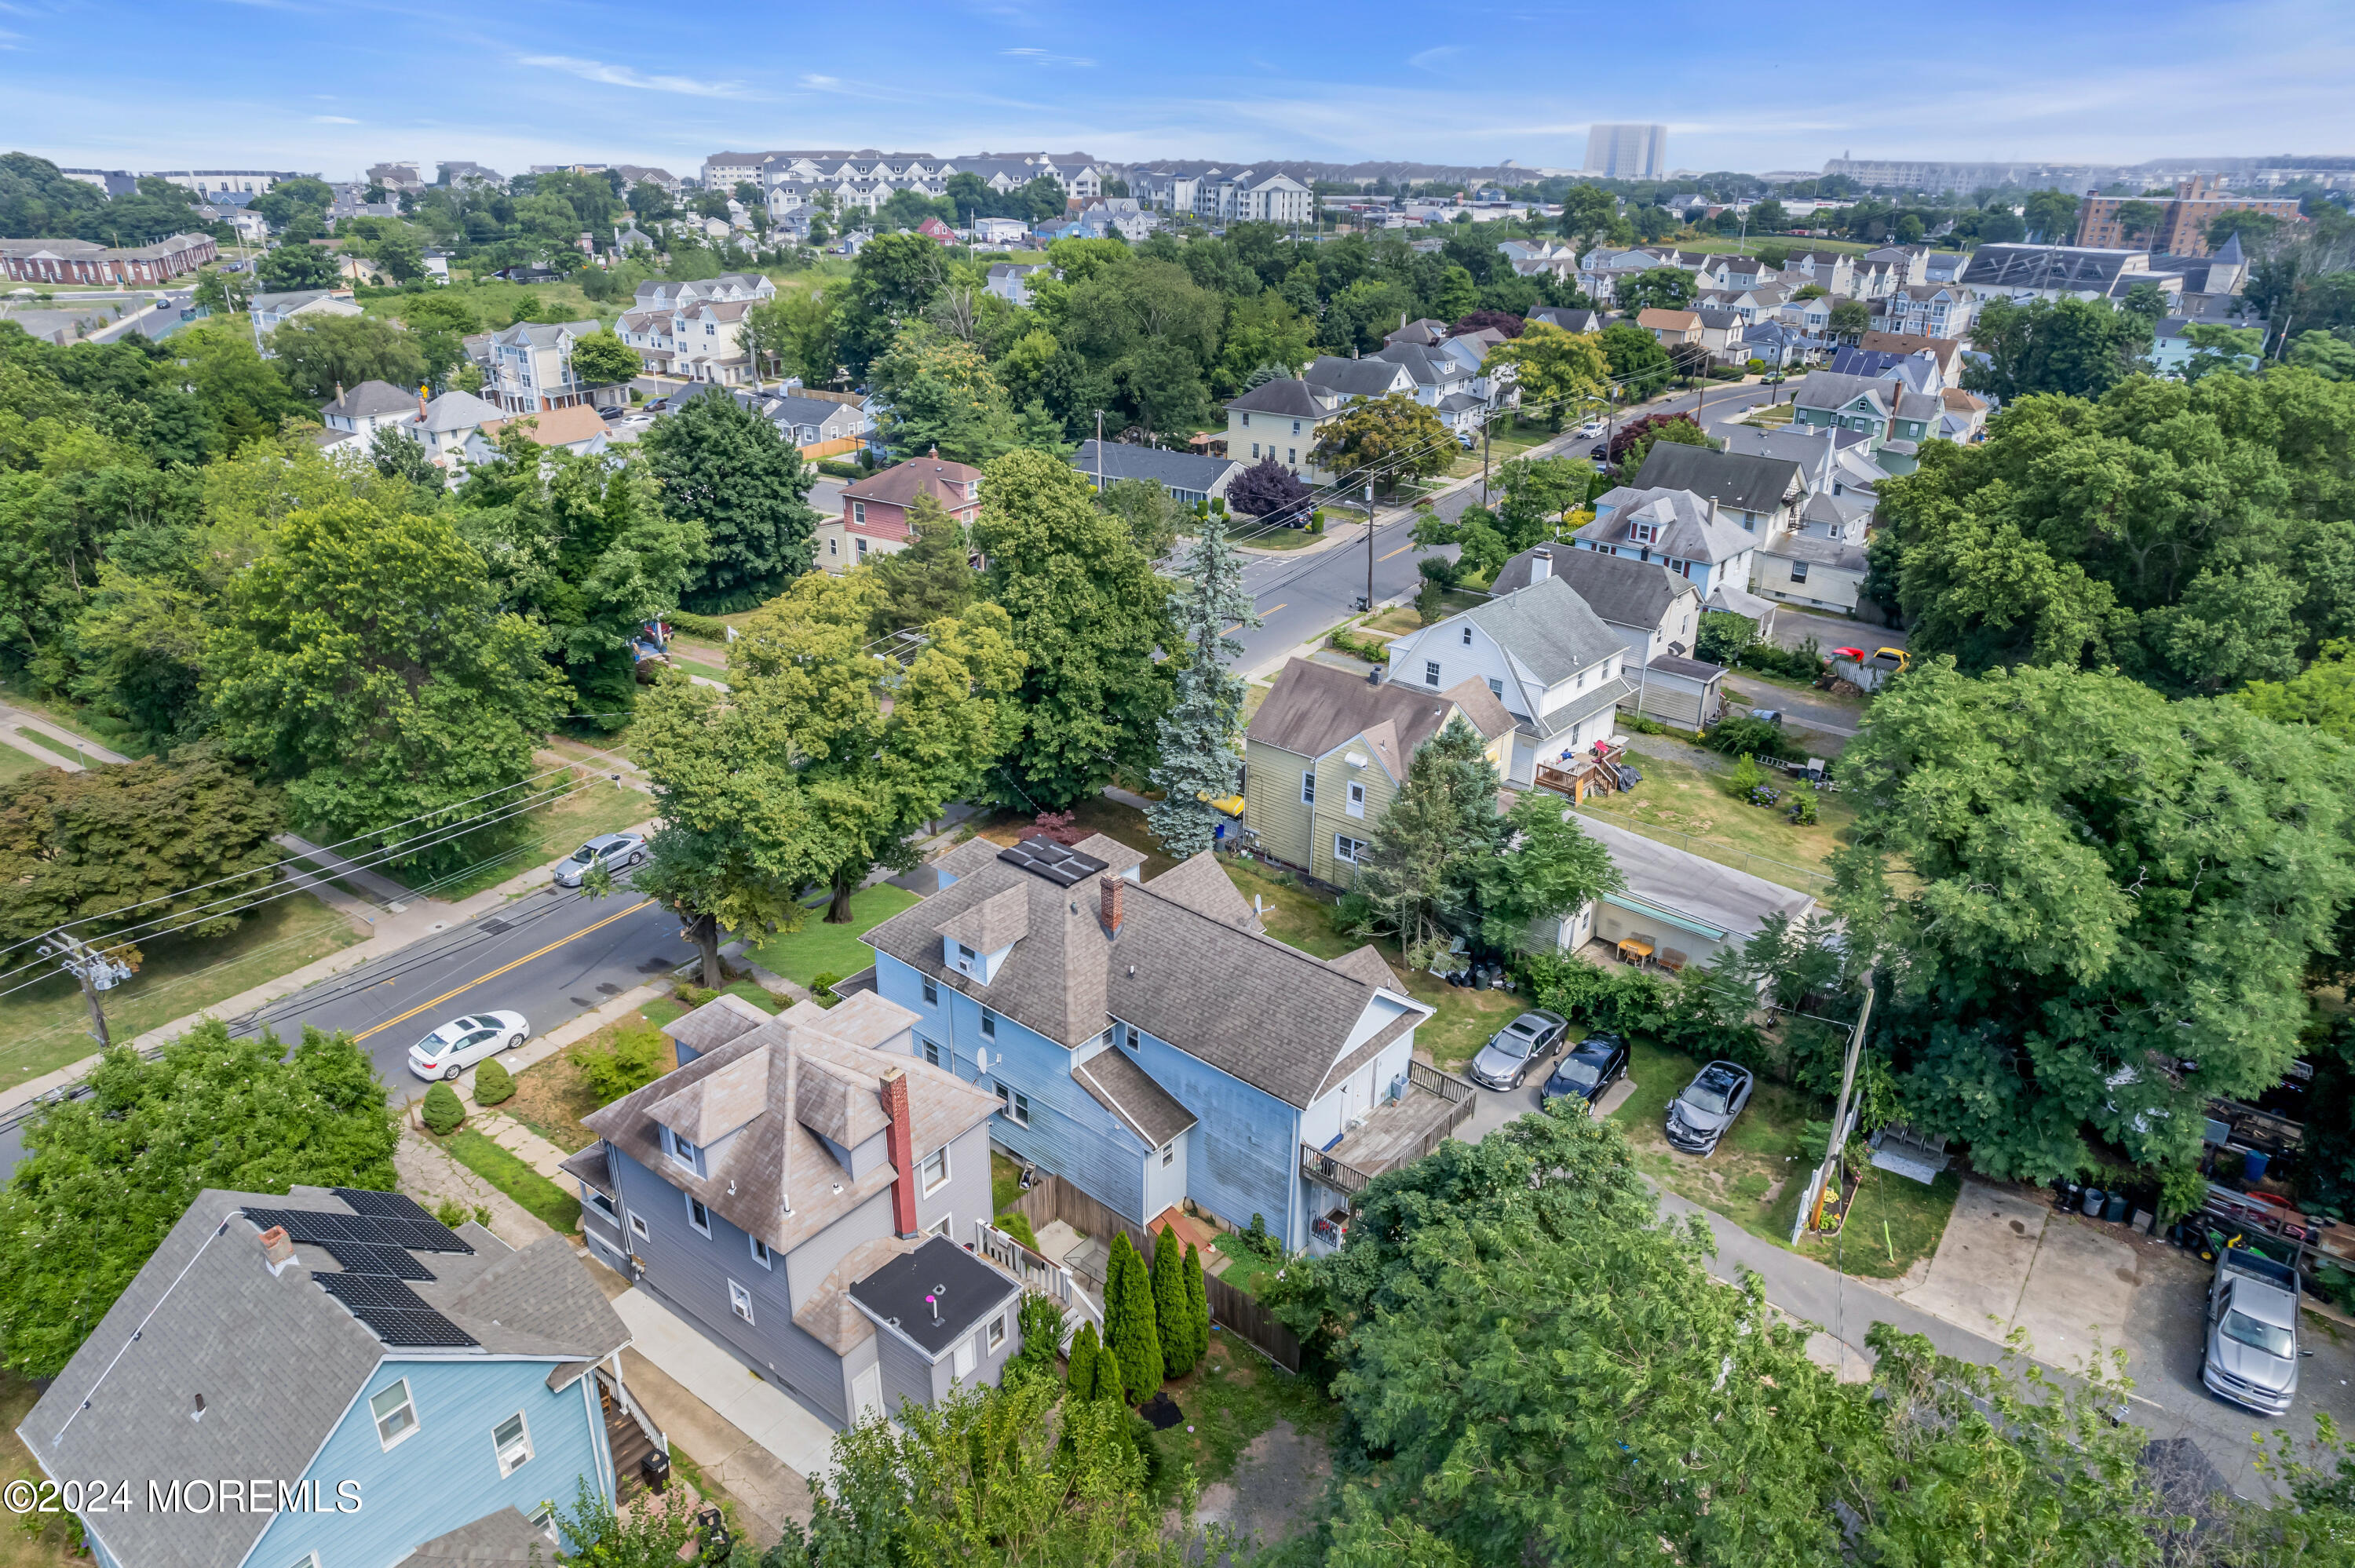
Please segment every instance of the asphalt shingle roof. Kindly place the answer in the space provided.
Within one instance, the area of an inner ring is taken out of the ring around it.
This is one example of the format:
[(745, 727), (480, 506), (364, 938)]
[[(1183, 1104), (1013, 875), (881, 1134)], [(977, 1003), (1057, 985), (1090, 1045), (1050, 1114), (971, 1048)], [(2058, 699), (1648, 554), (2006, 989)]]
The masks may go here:
[(1620, 487), (1596, 499), (1598, 512), (1607, 503), (1611, 513), (1579, 528), (1573, 537), (1583, 545), (1620, 546), (1630, 544), (1629, 524), (1638, 519), (1656, 524), (1658, 532), (1648, 546), (1654, 556), (1713, 563), (1727, 561), (1755, 546), (1758, 538), (1724, 516), (1710, 517), (1707, 499), (1687, 491)]
[(1074, 1061), (1070, 1075), (1092, 1097), (1123, 1122), (1147, 1148), (1159, 1149), (1196, 1124), (1199, 1118), (1115, 1046), (1099, 1051), (1084, 1062)]
[(1243, 466), (1231, 459), (1110, 441), (1100, 443), (1092, 440), (1083, 442), (1071, 460), (1072, 468), (1092, 478), (1101, 470), (1105, 484), (1123, 480), (1143, 480), (1169, 488), (1205, 493), (1214, 493), (1220, 482)]
[(323, 407), (323, 414), (354, 418), (367, 418), (416, 411), (418, 394), (381, 380), (370, 379), (359, 383)]
[(1278, 417), (1320, 419), (1333, 413), (1337, 400), (1299, 379), (1273, 380), (1247, 391), (1224, 405), (1230, 410), (1267, 414)]
[[(1607, 622), (1650, 631), (1657, 630), (1677, 598), (1699, 595), (1689, 581), (1668, 571), (1662, 562), (1641, 560), (1559, 546), (1552, 547), (1550, 574), (1566, 581), (1598, 616)], [(1507, 595), (1529, 585), (1534, 548), (1509, 558), (1491, 584), (1491, 592)]]
[(1440, 730), (1451, 705), (1461, 706), (1487, 738), (1502, 732), (1512, 722), (1482, 683), (1469, 680), (1442, 693), (1392, 680), (1375, 683), (1358, 674), (1295, 658), (1288, 662), (1254, 715), (1246, 733), (1248, 740), (1306, 758), (1318, 758), (1356, 737), (1387, 725), (1401, 754), (1395, 762), (1385, 759), (1395, 778), (1406, 758)]
[(1644, 466), (1633, 482), (1635, 488), (1682, 490), (1718, 500), (1721, 506), (1761, 514), (1773, 513), (1806, 490), (1800, 464), (1789, 460), (1722, 451), (1667, 441), (1656, 441), (1650, 449)]
[(1481, 628), (1546, 687), (1618, 655), (1624, 645), (1578, 592), (1561, 577), (1551, 577), (1490, 600), (1438, 624), (1464, 619)]

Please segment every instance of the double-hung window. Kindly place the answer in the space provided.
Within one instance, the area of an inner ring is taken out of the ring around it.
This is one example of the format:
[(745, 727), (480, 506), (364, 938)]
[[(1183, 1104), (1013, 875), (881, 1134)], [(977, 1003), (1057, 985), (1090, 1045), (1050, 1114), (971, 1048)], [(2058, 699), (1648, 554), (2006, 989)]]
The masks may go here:
[(995, 1039), (996, 1035), (997, 1014), (986, 1007), (981, 1012), (980, 1027), (982, 1034), (986, 1038)]
[(928, 1196), (948, 1181), (950, 1171), (948, 1148), (943, 1146), (923, 1159), (920, 1163), (920, 1184), (922, 1192)]
[(1352, 781), (1347, 785), (1347, 813), (1352, 817), (1362, 818), (1366, 813), (1367, 789), (1362, 783)]
[(1366, 842), (1345, 835), (1336, 834), (1334, 843), (1334, 854), (1337, 861), (1352, 864), (1357, 863), (1368, 847)]
[(1301, 790), (1301, 803), (1314, 805), (1316, 797), (1316, 776), (1313, 770), (1305, 770), (1302, 777)]
[(1027, 1095), (1001, 1082), (997, 1086), (1002, 1114), (1018, 1126), (1028, 1126), (1029, 1122), (1029, 1104)]
[(1426, 661), (1424, 666), (1424, 682), (1427, 686), (1435, 689), (1441, 685), (1441, 664), (1435, 661)]
[(918, 1047), (920, 1055), (929, 1065), (938, 1066), (942, 1065), (942, 1048), (938, 1043), (928, 1038), (918, 1036)]
[(930, 1006), (937, 1005), (939, 1001), (939, 992), (936, 979), (926, 975), (922, 981), (922, 992), (924, 1004)]
[(495, 1448), (502, 1478), (508, 1477), (534, 1456), (526, 1418), (520, 1411), (496, 1425), (493, 1435)]
[(731, 1312), (750, 1325), (755, 1321), (751, 1293), (746, 1286), (730, 1279), (728, 1284)]
[(381, 1446), (389, 1449), (418, 1430), (419, 1425), (408, 1381), (404, 1377), (371, 1396), (369, 1403)]
[(692, 1227), (707, 1237), (710, 1237), (711, 1232), (709, 1211), (702, 1202), (691, 1194), (687, 1194), (686, 1201), (689, 1221)]

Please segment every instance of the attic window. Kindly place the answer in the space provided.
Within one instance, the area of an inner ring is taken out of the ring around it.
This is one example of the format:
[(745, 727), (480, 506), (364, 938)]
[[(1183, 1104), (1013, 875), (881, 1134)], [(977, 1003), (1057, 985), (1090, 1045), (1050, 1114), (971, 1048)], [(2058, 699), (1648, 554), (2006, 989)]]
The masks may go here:
[(1461, 641), (1464, 645), (1468, 646), (1472, 644), (1474, 633), (1471, 626), (1467, 624), (1461, 629)]
[(1657, 526), (1655, 523), (1638, 521), (1630, 524), (1630, 540), (1646, 546), (1656, 541), (1658, 535)]

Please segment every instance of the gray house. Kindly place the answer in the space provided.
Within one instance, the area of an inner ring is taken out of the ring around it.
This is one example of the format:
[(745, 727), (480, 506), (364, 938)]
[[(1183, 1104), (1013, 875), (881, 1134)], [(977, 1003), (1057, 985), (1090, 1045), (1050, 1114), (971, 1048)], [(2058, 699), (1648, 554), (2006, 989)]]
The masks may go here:
[(1099, 489), (1122, 481), (1141, 480), (1158, 484), (1176, 501), (1189, 506), (1214, 498), (1223, 498), (1231, 481), (1246, 465), (1231, 459), (1125, 443), (1091, 440), (1083, 441), (1071, 460), (1072, 466)]
[(774, 1017), (725, 994), (666, 1025), (681, 1065), (584, 1119), (602, 1140), (564, 1163), (583, 1187), (583, 1230), (595, 1255), (676, 1308), (762, 1377), (783, 1384), (837, 1424), (943, 1397), (954, 1383), (993, 1382), (1019, 1342), (1017, 1281), (964, 1246), (992, 1216), (988, 1126), (996, 1096), (911, 1053), (916, 1014), (870, 991), (853, 994), (829, 1012), (805, 1001)]

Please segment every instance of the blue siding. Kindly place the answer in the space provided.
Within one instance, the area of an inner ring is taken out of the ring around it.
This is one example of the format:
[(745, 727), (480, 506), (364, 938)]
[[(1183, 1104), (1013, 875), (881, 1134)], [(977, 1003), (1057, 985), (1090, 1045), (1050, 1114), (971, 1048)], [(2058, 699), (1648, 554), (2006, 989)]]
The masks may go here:
[[(1143, 1143), (1071, 1077), (1071, 1051), (1001, 1015), (993, 1038), (982, 1035), (982, 1002), (943, 985), (936, 1006), (924, 1003), (920, 972), (879, 951), (876, 974), (878, 993), (920, 1015), (911, 1035), (943, 1046), (943, 1066), (953, 1066), (959, 1076), (994, 1089), (1002, 1082), (1028, 1096), (1030, 1125), (1018, 1127), (1001, 1113), (988, 1124), (992, 1139), (1074, 1183), (1100, 1202), (1140, 1224), (1144, 1221)], [(975, 1050), (987, 1050), (991, 1064), (986, 1075), (975, 1065)]]
[(1299, 1113), (1294, 1107), (1167, 1044), (1140, 1032), (1136, 1063), (1199, 1118), (1186, 1137), (1187, 1193), (1200, 1206), (1237, 1227), (1248, 1227), (1252, 1213), (1263, 1214), (1269, 1229), (1295, 1249), (1304, 1245), (1305, 1224), (1295, 1212)]
[[(362, 1507), (353, 1513), (282, 1513), (273, 1518), (249, 1560), (254, 1568), (287, 1568), (315, 1550), (321, 1568), (388, 1568), (418, 1545), (509, 1504), (527, 1516), (551, 1501), (560, 1513), (573, 1504), (581, 1479), (611, 1501), (613, 1482), (590, 1375), (556, 1393), (545, 1384), (553, 1361), (388, 1361), (371, 1377), (308, 1471), (326, 1505), (345, 1480), (359, 1481)], [(406, 1377), (419, 1421), (415, 1434), (385, 1451), (378, 1439), (368, 1399)], [(526, 1415), (534, 1457), (502, 1480), (492, 1436), (496, 1425), (519, 1410)]]

